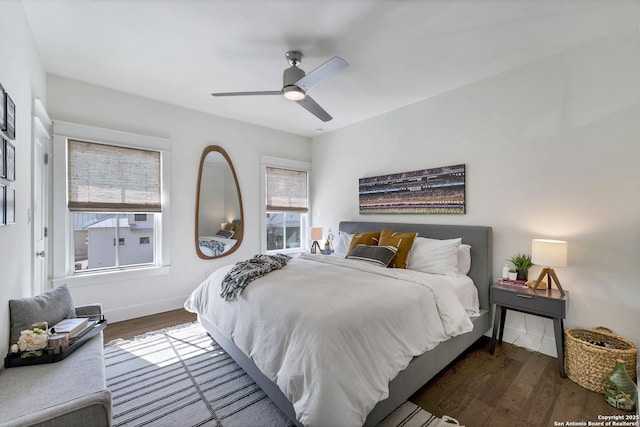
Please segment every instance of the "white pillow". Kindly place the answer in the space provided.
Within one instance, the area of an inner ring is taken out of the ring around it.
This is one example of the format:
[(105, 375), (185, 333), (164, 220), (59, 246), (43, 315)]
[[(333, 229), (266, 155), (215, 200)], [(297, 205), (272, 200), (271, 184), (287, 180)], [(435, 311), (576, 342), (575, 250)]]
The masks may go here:
[(408, 258), (408, 269), (435, 274), (440, 274), (454, 276), (458, 276), (458, 250), (461, 243), (461, 238), (441, 240), (420, 237), (416, 237)]
[(350, 246), (353, 234), (346, 233), (341, 231), (338, 235), (334, 242), (334, 255), (342, 257), (346, 257), (348, 250)]
[(471, 246), (466, 244), (460, 244), (458, 251), (458, 260), (457, 262), (458, 272), (465, 275), (468, 273), (471, 267), (471, 256), (470, 252)]

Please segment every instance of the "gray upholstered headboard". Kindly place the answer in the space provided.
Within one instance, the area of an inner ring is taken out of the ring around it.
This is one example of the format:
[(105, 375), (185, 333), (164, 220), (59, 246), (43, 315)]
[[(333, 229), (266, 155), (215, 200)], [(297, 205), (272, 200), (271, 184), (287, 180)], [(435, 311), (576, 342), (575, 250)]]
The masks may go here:
[(439, 239), (462, 238), (462, 242), (471, 245), (471, 257), (472, 261), (471, 268), (468, 274), (474, 282), (478, 290), (480, 305), (480, 309), (489, 309), (489, 289), (493, 281), (492, 266), (492, 228), (487, 226), (449, 225), (374, 222), (344, 221), (339, 224), (339, 230), (349, 233), (372, 231), (380, 231), (383, 227), (393, 231), (404, 232), (418, 232), (418, 236)]

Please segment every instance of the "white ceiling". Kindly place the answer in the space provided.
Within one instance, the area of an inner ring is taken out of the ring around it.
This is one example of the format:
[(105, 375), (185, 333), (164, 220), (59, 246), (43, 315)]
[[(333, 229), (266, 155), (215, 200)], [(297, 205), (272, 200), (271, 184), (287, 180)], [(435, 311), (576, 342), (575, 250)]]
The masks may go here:
[[(638, 34), (640, 19), (640, 0), (212, 0), (22, 0), (46, 72), (204, 112), (311, 137), (343, 127), (453, 89), (616, 34)], [(305, 56), (300, 68), (309, 72), (333, 56), (343, 57), (351, 66), (312, 91), (310, 95), (335, 118), (325, 124), (298, 105), (279, 96), (213, 98), (210, 92), (280, 90), (283, 70), (289, 66), (283, 54), (290, 49), (301, 49)]]

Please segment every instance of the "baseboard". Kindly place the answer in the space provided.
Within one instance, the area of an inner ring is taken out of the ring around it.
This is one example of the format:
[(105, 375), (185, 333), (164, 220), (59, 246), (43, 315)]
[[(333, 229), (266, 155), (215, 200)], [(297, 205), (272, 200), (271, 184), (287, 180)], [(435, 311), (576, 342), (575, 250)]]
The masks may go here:
[(104, 311), (104, 314), (109, 323), (112, 323), (136, 318), (182, 308), (188, 296), (184, 296), (161, 300), (156, 300), (146, 303), (133, 305)]

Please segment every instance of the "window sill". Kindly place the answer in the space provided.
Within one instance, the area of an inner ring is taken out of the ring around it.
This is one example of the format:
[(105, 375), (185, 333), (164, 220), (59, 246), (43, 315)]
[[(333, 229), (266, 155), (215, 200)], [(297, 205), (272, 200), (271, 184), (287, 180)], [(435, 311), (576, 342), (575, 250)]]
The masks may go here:
[(100, 284), (112, 282), (138, 279), (170, 274), (170, 266), (153, 266), (151, 267), (144, 267), (132, 269), (106, 271), (91, 273), (85, 273), (72, 275), (54, 279), (52, 281), (54, 288), (66, 284), (70, 287), (75, 287)]
[(301, 254), (302, 253), (306, 253), (310, 250), (306, 250), (297, 248), (296, 249), (278, 250), (270, 250), (266, 251), (266, 254), (271, 255), (280, 254), (278, 253), (285, 254), (291, 256), (297, 256)]

